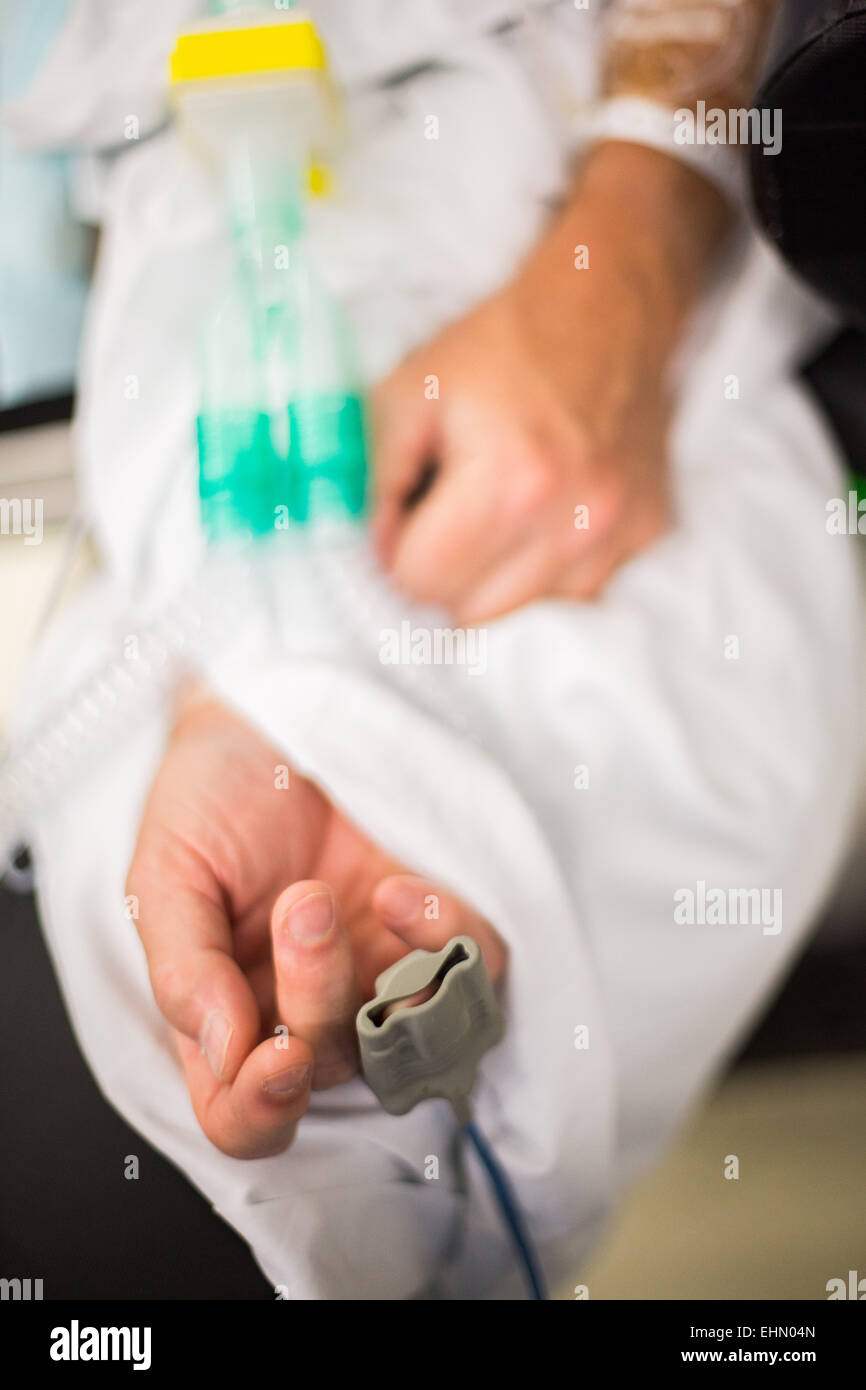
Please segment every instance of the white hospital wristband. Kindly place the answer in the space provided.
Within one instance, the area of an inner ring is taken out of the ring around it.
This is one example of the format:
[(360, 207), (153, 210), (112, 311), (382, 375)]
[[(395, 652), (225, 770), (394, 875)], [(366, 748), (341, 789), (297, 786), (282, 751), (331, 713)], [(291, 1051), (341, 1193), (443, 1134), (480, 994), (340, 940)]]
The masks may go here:
[(678, 126), (674, 109), (646, 98), (635, 96), (621, 96), (602, 101), (581, 126), (581, 134), (591, 141), (616, 140), (645, 145), (670, 155), (696, 170), (717, 187), (730, 202), (739, 207), (745, 203), (746, 175), (746, 161), (741, 148), (725, 145), (688, 142), (679, 143), (675, 137)]

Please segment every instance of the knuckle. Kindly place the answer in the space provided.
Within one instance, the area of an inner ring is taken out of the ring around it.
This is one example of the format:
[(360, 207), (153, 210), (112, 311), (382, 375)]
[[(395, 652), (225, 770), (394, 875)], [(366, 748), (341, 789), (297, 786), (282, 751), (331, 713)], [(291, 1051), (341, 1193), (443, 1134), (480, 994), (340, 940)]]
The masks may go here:
[(554, 461), (544, 452), (532, 450), (523, 455), (520, 462), (516, 465), (509, 481), (508, 494), (508, 509), (510, 516), (517, 520), (542, 510), (554, 499), (559, 483), (559, 473)]

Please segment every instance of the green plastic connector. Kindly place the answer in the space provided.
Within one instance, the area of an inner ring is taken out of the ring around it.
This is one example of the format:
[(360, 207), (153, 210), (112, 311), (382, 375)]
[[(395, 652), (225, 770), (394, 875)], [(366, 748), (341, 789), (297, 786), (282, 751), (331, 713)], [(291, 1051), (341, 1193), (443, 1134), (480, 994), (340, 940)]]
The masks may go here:
[(259, 536), (273, 530), (277, 489), (277, 461), (272, 447), (269, 418), (265, 412), (235, 408), (201, 413), (197, 420), (199, 471), (199, 487), (202, 521), (209, 541), (224, 539), (241, 534)]
[(365, 511), (367, 496), (367, 453), (362, 402), (356, 394), (330, 393), (292, 402), (289, 407), (290, 443), (288, 465), (289, 514), (294, 522), (302, 523), (361, 518)]

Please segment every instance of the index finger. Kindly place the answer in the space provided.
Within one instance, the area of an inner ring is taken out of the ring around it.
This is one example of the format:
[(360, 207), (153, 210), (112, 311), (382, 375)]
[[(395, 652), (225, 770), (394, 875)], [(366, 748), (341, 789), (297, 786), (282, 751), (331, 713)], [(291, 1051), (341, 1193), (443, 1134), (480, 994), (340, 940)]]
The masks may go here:
[(138, 900), (136, 926), (145, 952), (154, 998), (161, 1013), (176, 1030), (198, 1044), (216, 1080), (234, 1080), (245, 1057), (259, 1040), (260, 1014), (250, 985), (234, 958), (231, 926), (220, 886), (209, 866), (193, 848), (167, 831), (144, 825), (128, 875), (126, 891)]

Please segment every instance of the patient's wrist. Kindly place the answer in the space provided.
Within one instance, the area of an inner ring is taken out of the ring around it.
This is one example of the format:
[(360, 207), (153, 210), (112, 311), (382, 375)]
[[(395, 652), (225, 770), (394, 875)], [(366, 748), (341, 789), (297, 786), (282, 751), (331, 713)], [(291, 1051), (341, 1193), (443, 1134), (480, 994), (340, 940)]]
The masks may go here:
[(575, 214), (575, 229), (583, 218), (600, 224), (621, 258), (641, 277), (647, 298), (673, 342), (684, 317), (691, 306), (731, 224), (731, 210), (719, 190), (694, 169), (674, 157), (654, 149), (624, 141), (603, 141), (592, 149), (585, 160), (571, 205)]

